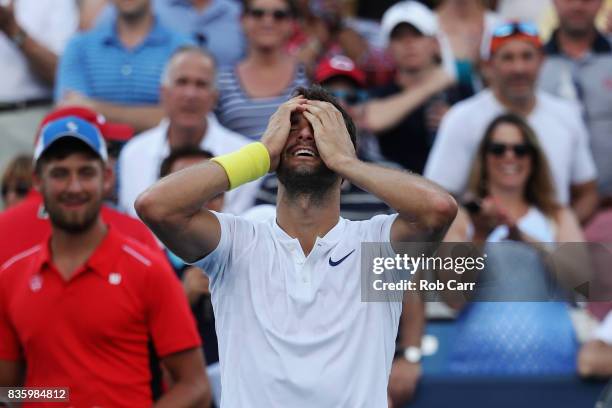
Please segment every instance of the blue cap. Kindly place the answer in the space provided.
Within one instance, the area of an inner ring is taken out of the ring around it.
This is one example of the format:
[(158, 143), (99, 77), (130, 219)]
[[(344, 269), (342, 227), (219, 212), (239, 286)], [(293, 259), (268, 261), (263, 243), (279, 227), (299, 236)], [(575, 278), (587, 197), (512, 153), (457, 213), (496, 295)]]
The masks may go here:
[(40, 133), (40, 136), (34, 151), (34, 160), (37, 161), (44, 152), (55, 142), (65, 137), (70, 137), (75, 138), (83, 142), (88, 146), (106, 163), (108, 157), (105, 142), (98, 128), (90, 123), (76, 116), (68, 116), (50, 122), (44, 126)]

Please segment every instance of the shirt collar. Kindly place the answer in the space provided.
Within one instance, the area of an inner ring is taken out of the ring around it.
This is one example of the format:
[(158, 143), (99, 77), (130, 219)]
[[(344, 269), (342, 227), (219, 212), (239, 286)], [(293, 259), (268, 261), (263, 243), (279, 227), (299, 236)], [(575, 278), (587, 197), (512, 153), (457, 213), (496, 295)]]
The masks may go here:
[[(591, 45), (591, 52), (595, 54), (608, 53), (612, 53), (612, 46), (608, 40), (598, 31), (596, 31), (596, 35), (594, 40)], [(556, 29), (553, 33), (550, 40), (545, 46), (545, 52), (549, 55), (558, 55), (562, 54), (558, 36), (559, 29)]]
[[(160, 22), (157, 16), (154, 16), (152, 27), (142, 43), (138, 47), (145, 45), (157, 45), (166, 43), (169, 39), (169, 33)], [(117, 20), (116, 18), (108, 22), (101, 25), (99, 30), (103, 43), (123, 46), (118, 35), (116, 26)]]
[[(317, 237), (317, 242), (332, 246), (338, 243), (341, 238), (345, 228), (346, 222), (345, 218), (339, 217), (338, 223), (323, 237)], [(294, 238), (287, 234), (278, 224), (275, 217), (270, 220), (273, 224), (274, 233), (279, 240), (284, 243), (297, 241), (297, 238)]]
[[(84, 265), (80, 267), (70, 280), (74, 279), (78, 275), (87, 271), (91, 270), (107, 280), (109, 274), (113, 272), (111, 269), (118, 257), (121, 250), (121, 237), (117, 231), (112, 227), (107, 224), (107, 232), (102, 241)], [(47, 236), (45, 243), (42, 247), (40, 253), (36, 266), (35, 271), (42, 271), (45, 266), (53, 265), (52, 260), (52, 256), (50, 247), (51, 237), (51, 231)]]

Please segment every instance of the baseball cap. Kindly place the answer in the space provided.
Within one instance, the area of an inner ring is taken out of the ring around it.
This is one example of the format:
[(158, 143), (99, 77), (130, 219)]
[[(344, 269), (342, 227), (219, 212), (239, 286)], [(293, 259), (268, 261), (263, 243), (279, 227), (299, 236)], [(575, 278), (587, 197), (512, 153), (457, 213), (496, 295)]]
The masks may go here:
[(63, 138), (68, 137), (75, 138), (83, 142), (95, 152), (103, 161), (107, 162), (108, 156), (104, 139), (98, 128), (89, 122), (82, 119), (76, 116), (67, 116), (62, 118), (48, 122), (41, 130), (34, 151), (34, 160), (37, 161), (45, 151), (57, 141)]
[(364, 87), (366, 83), (366, 73), (359, 69), (351, 59), (342, 55), (337, 55), (330, 58), (323, 59), (317, 66), (315, 72), (315, 82), (320, 83), (334, 77), (345, 77), (351, 79), (360, 87)]
[(105, 117), (101, 114), (91, 109), (80, 106), (65, 106), (53, 110), (43, 118), (39, 127), (39, 134), (43, 127), (50, 122), (68, 116), (75, 116), (95, 125), (99, 130), (104, 138), (108, 141), (124, 142), (130, 139), (135, 132), (131, 126), (124, 124), (107, 122)]
[(397, 3), (386, 10), (382, 17), (381, 30), (384, 42), (388, 43), (391, 34), (394, 28), (401, 23), (408, 23), (418, 30), (422, 34), (426, 36), (436, 36), (438, 32), (438, 24), (435, 15), (429, 8), (422, 4), (412, 0), (408, 0)]
[(489, 57), (494, 54), (497, 50), (509, 41), (514, 40), (521, 40), (531, 43), (538, 48), (542, 48), (542, 43), (539, 35), (538, 28), (533, 24), (528, 22), (512, 21), (496, 26), (493, 30), (490, 35)]

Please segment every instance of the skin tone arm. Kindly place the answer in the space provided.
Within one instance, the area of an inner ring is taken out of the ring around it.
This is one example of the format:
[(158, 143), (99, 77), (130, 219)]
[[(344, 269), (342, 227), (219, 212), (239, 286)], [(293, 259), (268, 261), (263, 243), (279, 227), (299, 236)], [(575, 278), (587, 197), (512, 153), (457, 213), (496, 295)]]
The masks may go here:
[(208, 407), (211, 403), (211, 393), (209, 384), (205, 372), (205, 368), (204, 359), (200, 347), (172, 354), (163, 358), (161, 362), (168, 371), (172, 379), (172, 384), (169, 390), (158, 400), (154, 406), (155, 408), (190, 407)]
[(599, 203), (596, 180), (588, 182), (571, 186), (571, 205), (581, 224), (585, 224), (597, 210)]
[(25, 365), (23, 361), (14, 361), (0, 360), (0, 387), (5, 387), (22, 386), (25, 375)]
[[(401, 357), (394, 359), (392, 366), (389, 380), (388, 391), (389, 397), (392, 402), (393, 406), (401, 407), (411, 399), (414, 394), (419, 379), (422, 371), (420, 363), (412, 363)], [(406, 348), (411, 346), (420, 348), (425, 322), (425, 306), (418, 294), (413, 291), (406, 291), (404, 295), (403, 310), (400, 319), (400, 338), (399, 347)]]
[(380, 99), (375, 99), (365, 104), (365, 125), (367, 129), (373, 132), (379, 132), (384, 131), (395, 126), (403, 120), (405, 116), (412, 112), (434, 95), (446, 89), (455, 82), (442, 68), (435, 68), (420, 85), (406, 89), (398, 94), (388, 97)]
[(62, 98), (61, 105), (76, 105), (88, 107), (95, 111), (100, 113), (106, 117), (109, 121), (128, 124), (134, 128), (137, 133), (151, 128), (157, 126), (164, 116), (164, 112), (161, 106), (157, 105), (145, 106), (132, 106), (109, 103), (89, 98), (82, 94), (74, 91), (70, 91)]
[(6, 6), (0, 6), (0, 30), (4, 32), (10, 39), (20, 31), (25, 34), (25, 38), (20, 48), (23, 54), (27, 59), (30, 66), (35, 73), (48, 85), (53, 85), (57, 66), (58, 58), (56, 54), (38, 42), (30, 36), (20, 27), (15, 18), (13, 2)]
[(578, 372), (583, 377), (603, 377), (603, 378), (612, 376), (612, 345), (610, 345), (598, 340), (593, 340), (584, 344), (579, 351), (578, 360)]
[[(225, 170), (216, 162), (208, 161), (171, 174), (159, 181), (139, 196), (135, 203), (135, 208), (139, 216), (168, 248), (182, 259), (193, 262), (203, 257), (214, 250), (220, 241), (221, 229), (217, 217), (204, 207), (205, 203), (229, 188), (229, 181)], [(291, 113), (302, 109), (305, 99), (296, 97), (281, 105), (271, 119), (262, 141), (270, 153), (271, 166), (269, 171), (274, 171), (278, 164), (289, 133)]]
[(316, 101), (307, 101), (304, 115), (313, 127), (315, 140), (321, 158), (329, 168), (339, 175), (384, 201), (399, 214), (391, 227), (391, 242), (415, 241), (422, 242), (440, 242), (457, 212), (457, 205), (452, 196), (436, 185), (422, 178), (409, 173), (382, 167), (361, 161), (357, 158), (341, 114), (334, 106), (326, 102)]

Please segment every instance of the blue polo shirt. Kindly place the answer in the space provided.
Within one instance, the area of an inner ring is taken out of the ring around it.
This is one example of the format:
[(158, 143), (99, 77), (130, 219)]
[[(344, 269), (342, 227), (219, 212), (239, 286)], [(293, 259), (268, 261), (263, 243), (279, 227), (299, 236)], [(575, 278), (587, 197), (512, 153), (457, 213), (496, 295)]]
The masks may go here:
[(55, 99), (59, 101), (66, 92), (76, 91), (94, 99), (120, 104), (135, 105), (153, 105), (159, 102), (160, 79), (164, 66), (174, 51), (181, 46), (194, 43), (186, 36), (172, 31), (165, 27), (156, 18), (152, 29), (141, 44), (131, 49), (126, 48), (121, 42), (116, 29), (116, 20), (109, 21), (88, 32), (75, 35), (71, 40), (60, 60), (55, 91)]
[[(153, 9), (165, 26), (189, 36), (199, 45), (206, 49), (214, 56), (218, 66), (233, 66), (246, 55), (246, 43), (240, 22), (242, 8), (239, 2), (232, 0), (212, 0), (204, 10), (200, 11), (193, 7), (192, 0), (152, 0)], [(97, 24), (103, 24), (115, 18), (116, 14), (115, 6), (108, 4), (97, 20)]]

